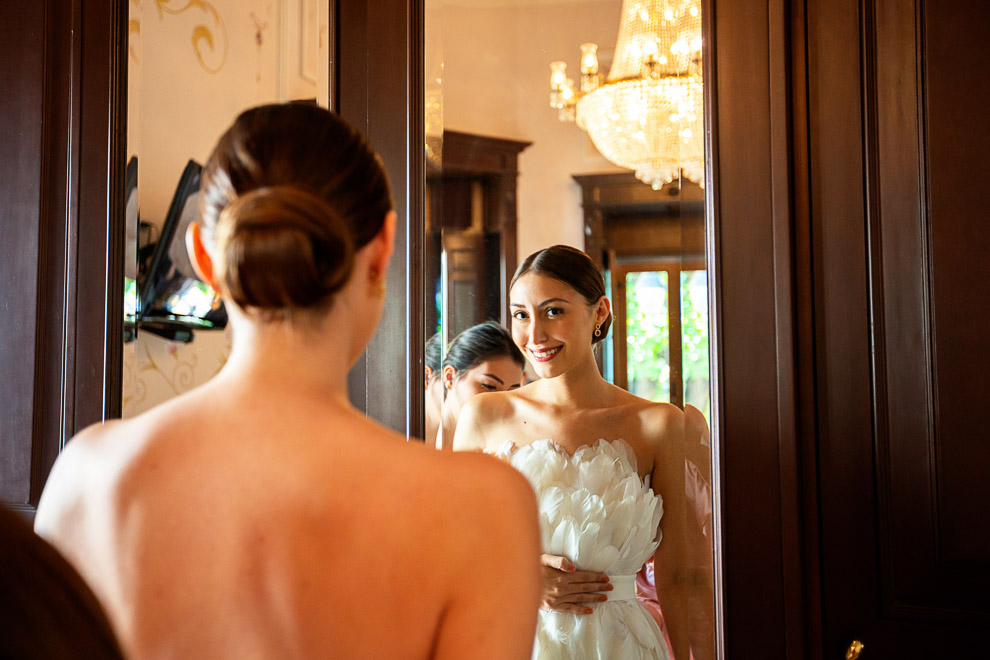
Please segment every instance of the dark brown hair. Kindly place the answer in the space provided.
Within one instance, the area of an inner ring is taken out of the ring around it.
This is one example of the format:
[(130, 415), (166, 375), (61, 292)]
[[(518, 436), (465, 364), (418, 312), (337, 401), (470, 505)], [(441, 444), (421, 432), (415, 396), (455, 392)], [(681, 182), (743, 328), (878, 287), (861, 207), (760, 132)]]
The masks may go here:
[[(606, 294), (604, 281), (601, 271), (585, 252), (566, 245), (554, 245), (529, 255), (518, 267), (510, 283), (510, 290), (520, 277), (529, 273), (533, 273), (553, 278), (569, 286), (583, 296), (589, 305), (595, 305)], [(611, 312), (600, 327), (600, 335), (592, 334), (591, 343), (599, 342), (606, 337), (612, 321)]]
[(442, 362), (443, 367), (452, 366), (460, 376), (484, 361), (504, 357), (508, 357), (521, 368), (525, 367), (525, 358), (506, 329), (495, 321), (488, 321), (468, 328), (459, 333), (450, 343)]
[(71, 565), (51, 546), (33, 532), (28, 523), (13, 512), (0, 505), (0, 595), (0, 628), (4, 631), (0, 638), (0, 658), (73, 658), (122, 659), (123, 655), (105, 614), (96, 597)]
[(377, 235), (392, 204), (389, 184), (381, 161), (363, 136), (338, 116), (313, 104), (290, 104), (263, 105), (244, 111), (221, 137), (205, 167), (202, 178), (201, 216), (204, 240), (213, 243), (216, 281), (226, 296), (242, 308), (266, 313), (329, 306), (335, 293), (349, 280), (354, 252)]

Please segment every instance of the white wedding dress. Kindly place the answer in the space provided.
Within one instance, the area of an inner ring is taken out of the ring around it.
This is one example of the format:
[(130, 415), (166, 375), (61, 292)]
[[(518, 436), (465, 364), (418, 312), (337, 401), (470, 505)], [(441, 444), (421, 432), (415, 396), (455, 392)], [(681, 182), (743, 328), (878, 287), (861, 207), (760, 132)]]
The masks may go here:
[(508, 441), (497, 453), (525, 475), (536, 491), (544, 552), (567, 557), (578, 569), (607, 573), (615, 590), (607, 593), (609, 601), (589, 604), (594, 613), (586, 615), (540, 610), (533, 659), (601, 659), (624, 660), (668, 658), (668, 650), (656, 621), (636, 598), (635, 574), (653, 554), (659, 543), (659, 523), (662, 513), (662, 501), (638, 475), (635, 456), (628, 444), (621, 440), (610, 442), (601, 439), (593, 445), (580, 447), (572, 456), (551, 440), (541, 440), (520, 448)]

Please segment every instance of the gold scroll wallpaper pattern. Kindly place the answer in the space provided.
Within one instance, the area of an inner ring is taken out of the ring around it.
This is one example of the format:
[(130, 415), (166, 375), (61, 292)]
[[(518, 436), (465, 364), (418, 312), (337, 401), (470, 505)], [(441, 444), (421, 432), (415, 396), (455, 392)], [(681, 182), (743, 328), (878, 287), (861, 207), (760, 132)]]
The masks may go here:
[(226, 363), (231, 351), (232, 337), (229, 329), (222, 331), (201, 331), (196, 333), (193, 343), (184, 343), (165, 340), (148, 332), (139, 332), (136, 340), (125, 345), (123, 358), (122, 417), (132, 417), (176, 396), (186, 393), (214, 377)]
[[(156, 9), (159, 20), (165, 20), (167, 16), (178, 16), (190, 11), (198, 11), (200, 20), (207, 21), (193, 26), (190, 38), (192, 47), (200, 67), (208, 73), (218, 73), (226, 62), (228, 51), (228, 39), (226, 27), (215, 6), (206, 0), (186, 0), (185, 4), (175, 3), (170, 0), (152, 0)], [(140, 40), (141, 26), (141, 18), (134, 18), (135, 14), (141, 16), (141, 0), (130, 0), (130, 4), (138, 10), (132, 8), (128, 26), (129, 36), (129, 55), (136, 62), (141, 62), (135, 44)]]

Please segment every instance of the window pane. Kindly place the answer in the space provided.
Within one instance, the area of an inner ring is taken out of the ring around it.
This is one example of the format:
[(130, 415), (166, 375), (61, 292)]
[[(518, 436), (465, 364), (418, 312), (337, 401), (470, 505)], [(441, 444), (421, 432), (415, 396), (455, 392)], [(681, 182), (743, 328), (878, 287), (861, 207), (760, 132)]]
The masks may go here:
[(684, 382), (684, 403), (693, 405), (703, 412), (706, 419), (710, 419), (709, 363), (708, 338), (708, 301), (706, 270), (681, 271), (682, 357), (682, 367)]
[(665, 402), (670, 400), (670, 369), (669, 358), (670, 352), (668, 302), (668, 273), (664, 271), (630, 272), (626, 275), (627, 326), (626, 330), (627, 344), (627, 368), (628, 388), (630, 392), (646, 399)]

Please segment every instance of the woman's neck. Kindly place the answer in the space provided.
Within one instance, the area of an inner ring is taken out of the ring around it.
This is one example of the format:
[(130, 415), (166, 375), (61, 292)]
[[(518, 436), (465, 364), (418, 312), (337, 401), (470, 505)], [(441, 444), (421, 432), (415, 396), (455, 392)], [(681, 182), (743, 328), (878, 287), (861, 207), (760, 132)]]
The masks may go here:
[(233, 345), (229, 358), (217, 378), (225, 386), (240, 388), (260, 387), (270, 392), (286, 395), (303, 396), (310, 394), (349, 405), (347, 397), (347, 374), (349, 370), (349, 343), (346, 338), (337, 338), (332, 325), (321, 323), (311, 326), (298, 326), (283, 322), (259, 322), (241, 318), (235, 323)]
[(555, 377), (542, 379), (537, 382), (543, 400), (550, 404), (564, 407), (585, 408), (593, 408), (600, 407), (603, 402), (603, 396), (609, 387), (607, 381), (602, 377), (593, 353), (589, 351), (588, 355), (566, 372)]
[(440, 406), (440, 432), (442, 439), (442, 444), (443, 448), (452, 448), (453, 444), (453, 439), (456, 428), (458, 410), (455, 410), (455, 405), (449, 399), (452, 395), (448, 392), (447, 399)]

